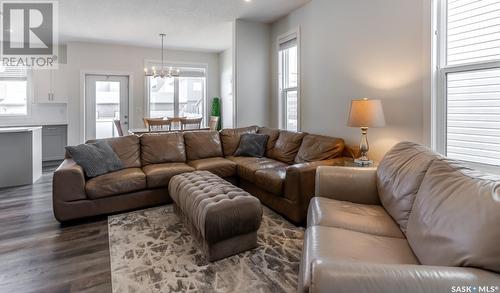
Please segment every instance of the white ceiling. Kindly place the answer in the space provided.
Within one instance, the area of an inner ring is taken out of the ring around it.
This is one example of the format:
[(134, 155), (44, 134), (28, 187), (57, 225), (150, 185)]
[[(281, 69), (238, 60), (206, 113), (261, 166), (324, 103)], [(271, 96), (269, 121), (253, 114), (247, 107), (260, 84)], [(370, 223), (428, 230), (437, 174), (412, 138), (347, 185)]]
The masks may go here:
[(238, 18), (269, 23), (282, 17), (311, 0), (253, 0), (249, 3), (242, 0), (60, 0), (59, 5), (59, 27), (61, 43), (73, 41), (113, 43), (149, 47), (160, 47), (159, 32), (167, 33), (166, 46), (170, 48), (218, 52), (230, 48), (232, 40), (231, 23)]

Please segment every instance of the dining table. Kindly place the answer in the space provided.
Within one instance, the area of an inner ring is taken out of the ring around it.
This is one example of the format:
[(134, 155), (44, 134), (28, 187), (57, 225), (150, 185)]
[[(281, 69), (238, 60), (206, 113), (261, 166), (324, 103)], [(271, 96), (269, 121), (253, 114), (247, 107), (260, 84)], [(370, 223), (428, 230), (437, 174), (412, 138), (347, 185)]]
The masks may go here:
[(184, 129), (186, 130), (174, 129), (170, 130), (166, 129), (160, 129), (156, 130), (152, 129), (151, 132), (149, 129), (145, 128), (130, 129), (129, 128), (128, 133), (132, 135), (142, 135), (148, 133), (164, 133), (183, 132), (202, 131), (210, 131), (210, 127), (201, 127), (203, 128), (195, 129)]

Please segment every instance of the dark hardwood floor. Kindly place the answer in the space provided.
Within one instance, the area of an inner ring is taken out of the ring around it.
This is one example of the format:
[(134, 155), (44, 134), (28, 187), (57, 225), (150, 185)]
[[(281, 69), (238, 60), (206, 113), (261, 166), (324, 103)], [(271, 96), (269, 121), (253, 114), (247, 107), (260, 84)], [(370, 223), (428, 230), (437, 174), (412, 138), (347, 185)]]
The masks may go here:
[(54, 168), (44, 168), (43, 177), (33, 185), (4, 189), (0, 189), (0, 292), (18, 293), (31, 292), (111, 292), (111, 280), (108, 235), (106, 218), (94, 219), (90, 221), (69, 224), (62, 226), (56, 221), (52, 213), (52, 172)]

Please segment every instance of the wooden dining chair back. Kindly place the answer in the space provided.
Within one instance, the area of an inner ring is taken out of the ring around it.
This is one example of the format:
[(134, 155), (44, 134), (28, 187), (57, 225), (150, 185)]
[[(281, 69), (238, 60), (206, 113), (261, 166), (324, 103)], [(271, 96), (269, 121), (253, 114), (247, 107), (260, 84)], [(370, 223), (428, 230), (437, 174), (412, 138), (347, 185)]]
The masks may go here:
[(210, 131), (217, 131), (218, 129), (219, 119), (221, 119), (217, 116), (210, 116), (209, 125)]
[(203, 119), (204, 118), (181, 118), (181, 130), (193, 130), (200, 129), (201, 127), (201, 123)]
[(143, 123), (144, 121), (145, 128), (149, 129), (150, 120), (151, 121), (162, 121), (165, 119), (161, 118), (145, 118), (147, 117), (143, 118)]
[(188, 117), (182, 116), (184, 117), (167, 117), (167, 119), (172, 121), (171, 126), (172, 130), (181, 130), (182, 128), (182, 122), (181, 124), (182, 119), (186, 119)]
[(149, 132), (162, 131), (171, 131), (171, 127), (172, 121), (168, 120), (162, 120), (164, 119), (160, 120), (149, 120), (148, 123), (148, 128)]
[(122, 137), (124, 135), (120, 120), (114, 120), (113, 122), (119, 136)]

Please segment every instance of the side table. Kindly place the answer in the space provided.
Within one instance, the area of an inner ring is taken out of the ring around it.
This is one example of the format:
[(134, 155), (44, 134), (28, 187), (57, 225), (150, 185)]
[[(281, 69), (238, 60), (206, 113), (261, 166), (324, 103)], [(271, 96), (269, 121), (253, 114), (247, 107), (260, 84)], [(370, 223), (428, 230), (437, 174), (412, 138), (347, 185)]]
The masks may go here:
[(355, 163), (353, 158), (344, 158), (344, 166), (347, 167), (351, 167), (368, 168), (375, 168), (378, 166), (378, 162), (373, 161), (375, 162), (374, 163), (366, 165), (362, 165)]

